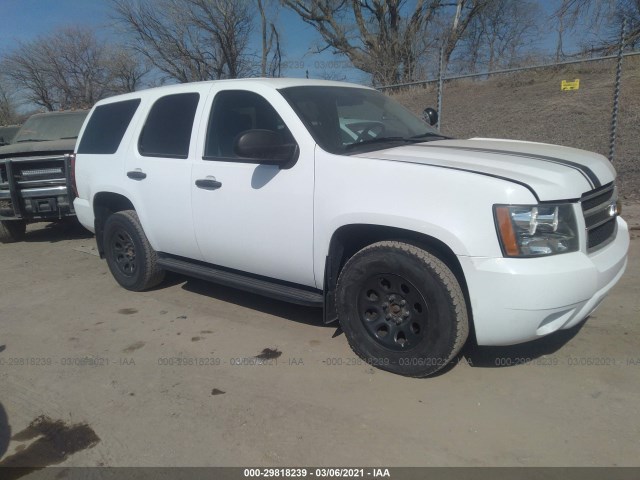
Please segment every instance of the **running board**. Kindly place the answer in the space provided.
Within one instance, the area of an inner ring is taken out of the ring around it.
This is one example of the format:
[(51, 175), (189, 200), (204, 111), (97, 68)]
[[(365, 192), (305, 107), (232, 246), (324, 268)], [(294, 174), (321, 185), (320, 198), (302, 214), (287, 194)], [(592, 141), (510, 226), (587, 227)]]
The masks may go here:
[(231, 271), (222, 268), (160, 254), (156, 264), (167, 270), (219, 284), (236, 288), (253, 293), (288, 302), (306, 306), (323, 307), (323, 294), (318, 291), (313, 291), (272, 280), (261, 278)]

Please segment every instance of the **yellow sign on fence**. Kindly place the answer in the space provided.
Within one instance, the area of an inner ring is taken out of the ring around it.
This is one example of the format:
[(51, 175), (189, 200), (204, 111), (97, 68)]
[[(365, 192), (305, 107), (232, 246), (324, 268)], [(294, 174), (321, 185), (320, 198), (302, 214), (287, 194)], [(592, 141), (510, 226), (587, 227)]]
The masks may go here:
[(579, 79), (576, 79), (573, 81), (562, 80), (561, 85), (561, 89), (562, 91), (569, 90), (578, 90), (580, 85), (580, 83)]

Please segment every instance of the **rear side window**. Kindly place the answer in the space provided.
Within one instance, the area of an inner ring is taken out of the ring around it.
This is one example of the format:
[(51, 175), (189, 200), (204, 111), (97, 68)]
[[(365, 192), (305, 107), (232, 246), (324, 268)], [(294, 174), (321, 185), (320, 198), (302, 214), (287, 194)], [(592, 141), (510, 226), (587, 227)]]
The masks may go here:
[(79, 145), (78, 149), (78, 153), (85, 154), (112, 154), (116, 152), (133, 116), (137, 109), (141, 99), (134, 99), (125, 101), (103, 105), (96, 108), (90, 118)]
[(177, 158), (187, 158), (194, 119), (199, 99), (199, 93), (191, 93), (168, 95), (157, 100), (152, 107), (140, 136), (138, 144), (138, 149), (141, 155), (146, 156)]

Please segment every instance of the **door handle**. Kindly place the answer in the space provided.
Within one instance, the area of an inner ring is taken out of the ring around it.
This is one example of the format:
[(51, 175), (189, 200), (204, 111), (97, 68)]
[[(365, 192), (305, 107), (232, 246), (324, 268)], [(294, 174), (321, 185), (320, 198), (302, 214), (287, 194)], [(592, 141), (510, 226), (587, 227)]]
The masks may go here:
[(127, 172), (127, 174), (128, 178), (136, 180), (141, 180), (145, 179), (147, 175), (140, 169), (135, 169), (135, 170)]
[(222, 183), (218, 181), (212, 176), (208, 176), (204, 179), (199, 179), (195, 181), (195, 185), (199, 188), (209, 190), (215, 190), (221, 188)]

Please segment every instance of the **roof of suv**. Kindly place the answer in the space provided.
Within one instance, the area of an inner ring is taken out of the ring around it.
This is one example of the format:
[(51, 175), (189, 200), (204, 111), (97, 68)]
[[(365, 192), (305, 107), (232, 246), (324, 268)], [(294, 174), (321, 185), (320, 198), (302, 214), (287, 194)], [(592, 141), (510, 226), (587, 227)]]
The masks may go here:
[(235, 84), (242, 85), (243, 88), (249, 88), (257, 86), (264, 86), (275, 89), (279, 89), (302, 86), (328, 86), (352, 88), (363, 88), (372, 89), (372, 87), (345, 82), (326, 80), (291, 78), (259, 78), (228, 79), (167, 85), (138, 91), (107, 98), (98, 102), (98, 104), (110, 103), (114, 101), (118, 101), (135, 98), (140, 98), (158, 91), (169, 92), (179, 92), (183, 90), (187, 90), (194, 85), (217, 84)]

